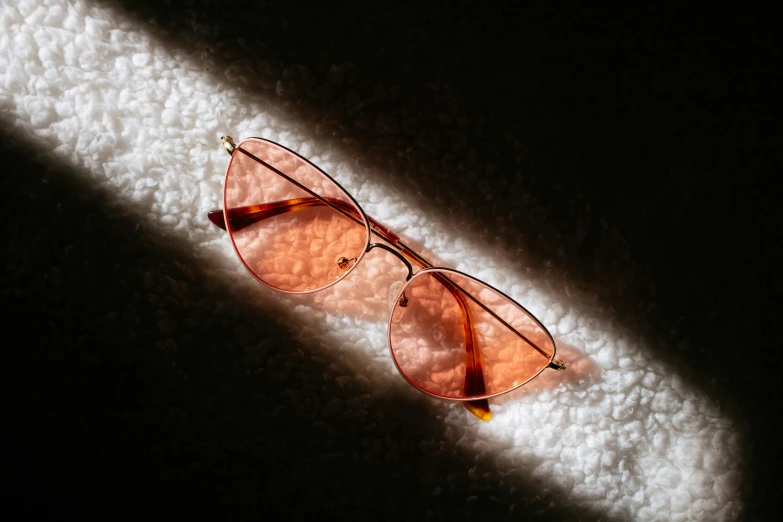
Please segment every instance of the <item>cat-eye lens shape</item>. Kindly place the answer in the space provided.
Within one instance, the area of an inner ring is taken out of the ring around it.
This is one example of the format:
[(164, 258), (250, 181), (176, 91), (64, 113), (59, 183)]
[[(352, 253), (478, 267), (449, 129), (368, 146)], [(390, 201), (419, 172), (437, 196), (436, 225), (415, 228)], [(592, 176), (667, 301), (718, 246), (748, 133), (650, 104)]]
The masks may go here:
[(209, 212), (209, 218), (214, 224), (227, 231), (239, 259), (257, 280), (275, 290), (290, 293), (311, 293), (330, 287), (349, 275), (372, 248), (381, 248), (395, 255), (409, 269), (405, 284), (393, 285), (388, 333), (391, 355), (402, 376), (417, 389), (438, 398), (462, 401), (469, 410), (485, 421), (491, 417), (487, 399), (520, 387), (548, 368), (558, 370), (565, 366), (555, 359), (556, 347), (551, 334), (533, 315), (509, 297), (487, 284), (461, 272), (434, 266), (411, 249), (386, 227), (366, 215), (354, 198), (326, 173), (293, 151), (266, 139), (249, 138), (236, 145), (230, 137), (223, 137), (223, 145), (231, 155), (224, 183), (223, 209)]

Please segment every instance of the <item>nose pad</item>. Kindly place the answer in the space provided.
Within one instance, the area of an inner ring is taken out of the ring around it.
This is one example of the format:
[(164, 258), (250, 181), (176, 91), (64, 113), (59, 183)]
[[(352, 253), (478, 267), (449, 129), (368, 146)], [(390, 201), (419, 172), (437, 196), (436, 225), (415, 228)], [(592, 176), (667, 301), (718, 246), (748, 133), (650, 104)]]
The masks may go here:
[[(404, 286), (404, 284), (402, 281), (398, 281), (391, 284), (389, 288), (388, 300), (389, 312), (393, 311), (394, 308), (397, 303), (400, 296), (400, 292)], [(407, 306), (407, 298), (405, 298), (406, 304)]]
[(356, 261), (356, 257), (347, 258), (343, 256), (336, 260), (337, 264), (340, 269), (345, 270), (349, 268), (354, 265)]
[(328, 272), (328, 276), (333, 279), (336, 279), (340, 277), (349, 269), (354, 265), (356, 261), (355, 257), (348, 258), (344, 256), (335, 259), (335, 264)]

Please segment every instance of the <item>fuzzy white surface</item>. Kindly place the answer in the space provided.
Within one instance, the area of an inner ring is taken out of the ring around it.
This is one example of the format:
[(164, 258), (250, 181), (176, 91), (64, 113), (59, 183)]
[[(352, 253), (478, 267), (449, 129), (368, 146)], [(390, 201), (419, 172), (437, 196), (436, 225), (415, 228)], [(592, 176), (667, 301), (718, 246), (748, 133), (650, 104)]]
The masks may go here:
[[(345, 379), (371, 379), (381, 395), (385, 389), (404, 390), (408, 385), (395, 373), (386, 349), (386, 289), (397, 277), (395, 261), (377, 253), (367, 257), (359, 274), (331, 290), (315, 297), (291, 298), (258, 288), (234, 256), (227, 237), (208, 223), (204, 213), (219, 205), (227, 156), (218, 144), (220, 135), (267, 137), (298, 151), (332, 174), (372, 216), (439, 256), (443, 263), (490, 282), (526, 306), (552, 331), (570, 370), (549, 374), (518, 392), (493, 402), (494, 420), (482, 425), (456, 404), (436, 404), (448, 428), (443, 443), (477, 452), (497, 451), (497, 473), (536, 479), (566, 504), (605, 513), (607, 517), (640, 520), (734, 520), (740, 511), (740, 442), (737, 431), (710, 398), (678, 376), (675, 370), (655, 358), (649, 343), (613, 321), (612, 313), (592, 308), (589, 301), (551, 291), (543, 273), (520, 273), (517, 256), (489, 246), (479, 237), (467, 237), (422, 206), (418, 206), (376, 172), (367, 172), (308, 132), (308, 122), (292, 121), (282, 107), (244, 87), (254, 81), (253, 67), (241, 59), (223, 71), (208, 53), (201, 54), (198, 33), (180, 47), (159, 40), (141, 24), (123, 18), (114, 10), (82, 0), (21, 0), (0, 6), (0, 122), (10, 131), (40, 143), (41, 154), (90, 172), (84, 182), (102, 186), (138, 210), (154, 228), (187, 241), (204, 264), (233, 284), (257, 306), (273, 310), (292, 309), (284, 319), (306, 345), (323, 346), (346, 360), (356, 372)], [(494, 198), (513, 197), (499, 192)]]

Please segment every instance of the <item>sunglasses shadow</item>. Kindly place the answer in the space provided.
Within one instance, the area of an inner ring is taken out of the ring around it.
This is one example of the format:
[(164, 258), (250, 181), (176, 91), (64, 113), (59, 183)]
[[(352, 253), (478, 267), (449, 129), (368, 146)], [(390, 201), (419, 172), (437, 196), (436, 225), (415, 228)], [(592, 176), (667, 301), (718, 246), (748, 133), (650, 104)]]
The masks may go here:
[(343, 279), (329, 288), (310, 294), (290, 295), (291, 303), (304, 304), (330, 314), (342, 314), (366, 321), (387, 321), (390, 313), (389, 296), (391, 286), (400, 281), (405, 281), (408, 271), (393, 255), (380, 249), (374, 249), (367, 253), (360, 263)]
[(539, 394), (547, 390), (563, 387), (569, 391), (579, 391), (588, 387), (601, 380), (601, 368), (594, 360), (581, 350), (568, 343), (555, 339), (557, 344), (557, 357), (564, 362), (566, 370), (556, 372), (546, 370), (526, 385), (511, 392), (492, 399), (492, 404), (507, 404), (520, 399), (529, 394)]
[[(395, 256), (380, 249), (374, 249), (363, 258), (360, 264), (347, 277), (331, 287), (316, 293), (290, 296), (291, 305), (300, 304), (307, 305), (310, 309), (334, 315), (339, 314), (364, 321), (388, 323), (392, 305), (391, 285), (400, 282), (404, 282), (407, 271)], [(573, 345), (560, 340), (555, 336), (557, 355), (566, 365), (567, 369), (561, 372), (545, 370), (537, 377), (524, 386), (510, 393), (491, 399), (491, 403), (501, 404), (525, 394), (535, 393), (560, 386), (577, 387), (581, 384), (588, 385), (600, 379), (601, 372), (599, 366), (583, 351)], [(415, 242), (404, 238), (402, 239), (416, 251), (425, 252), (424, 257), (428, 259), (436, 266), (443, 266), (440, 261)], [(385, 354), (389, 356), (387, 347)], [(387, 345), (385, 338), (383, 344)]]

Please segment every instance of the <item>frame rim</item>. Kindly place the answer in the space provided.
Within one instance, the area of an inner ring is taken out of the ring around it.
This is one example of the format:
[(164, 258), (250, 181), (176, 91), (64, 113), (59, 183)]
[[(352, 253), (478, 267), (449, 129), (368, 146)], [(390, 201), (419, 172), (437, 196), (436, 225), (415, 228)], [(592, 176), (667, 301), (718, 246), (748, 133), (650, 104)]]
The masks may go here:
[[(463, 402), (467, 402), (492, 398), (517, 390), (541, 374), (553, 361), (557, 352), (557, 346), (551, 333), (538, 318), (517, 301), (488, 283), (458, 270), (445, 267), (432, 266), (419, 271), (405, 283), (395, 295), (395, 304), (389, 314), (387, 325), (387, 343), (390, 355), (398, 372), (406, 382), (419, 391), (429, 396), (444, 400)], [(391, 331), (393, 314), (398, 305), (397, 301), (399, 297), (410, 284), (414, 280), (421, 275), (429, 272), (444, 272), (456, 274), (467, 278), (486, 286), (511, 302), (533, 320), (547, 335), (552, 343), (553, 351), (547, 363), (540, 369), (524, 381), (506, 390), (495, 393), (481, 395), (473, 397), (453, 397), (445, 396), (425, 390), (413, 382), (400, 367), (392, 349)]]
[[(371, 235), (370, 225), (364, 210), (347, 190), (319, 167), (306, 158), (287, 147), (274, 141), (264, 138), (251, 136), (243, 139), (237, 144), (225, 171), (223, 190), (223, 214), (228, 234), (235, 253), (246, 270), (258, 281), (270, 289), (287, 294), (298, 295), (315, 293), (326, 289), (345, 279), (358, 266), (368, 251)], [(297, 157), (315, 169), (338, 187), (358, 210), (365, 228), (365, 241), (363, 249), (352, 266), (339, 277), (327, 285), (314, 289), (302, 291), (294, 291), (281, 289), (270, 284), (259, 277), (248, 265), (237, 248), (233, 233), (230, 229), (229, 222), (227, 200), (226, 202), (228, 178), (236, 154), (240, 154), (239, 149), (244, 142), (256, 140), (272, 144), (281, 148)]]

